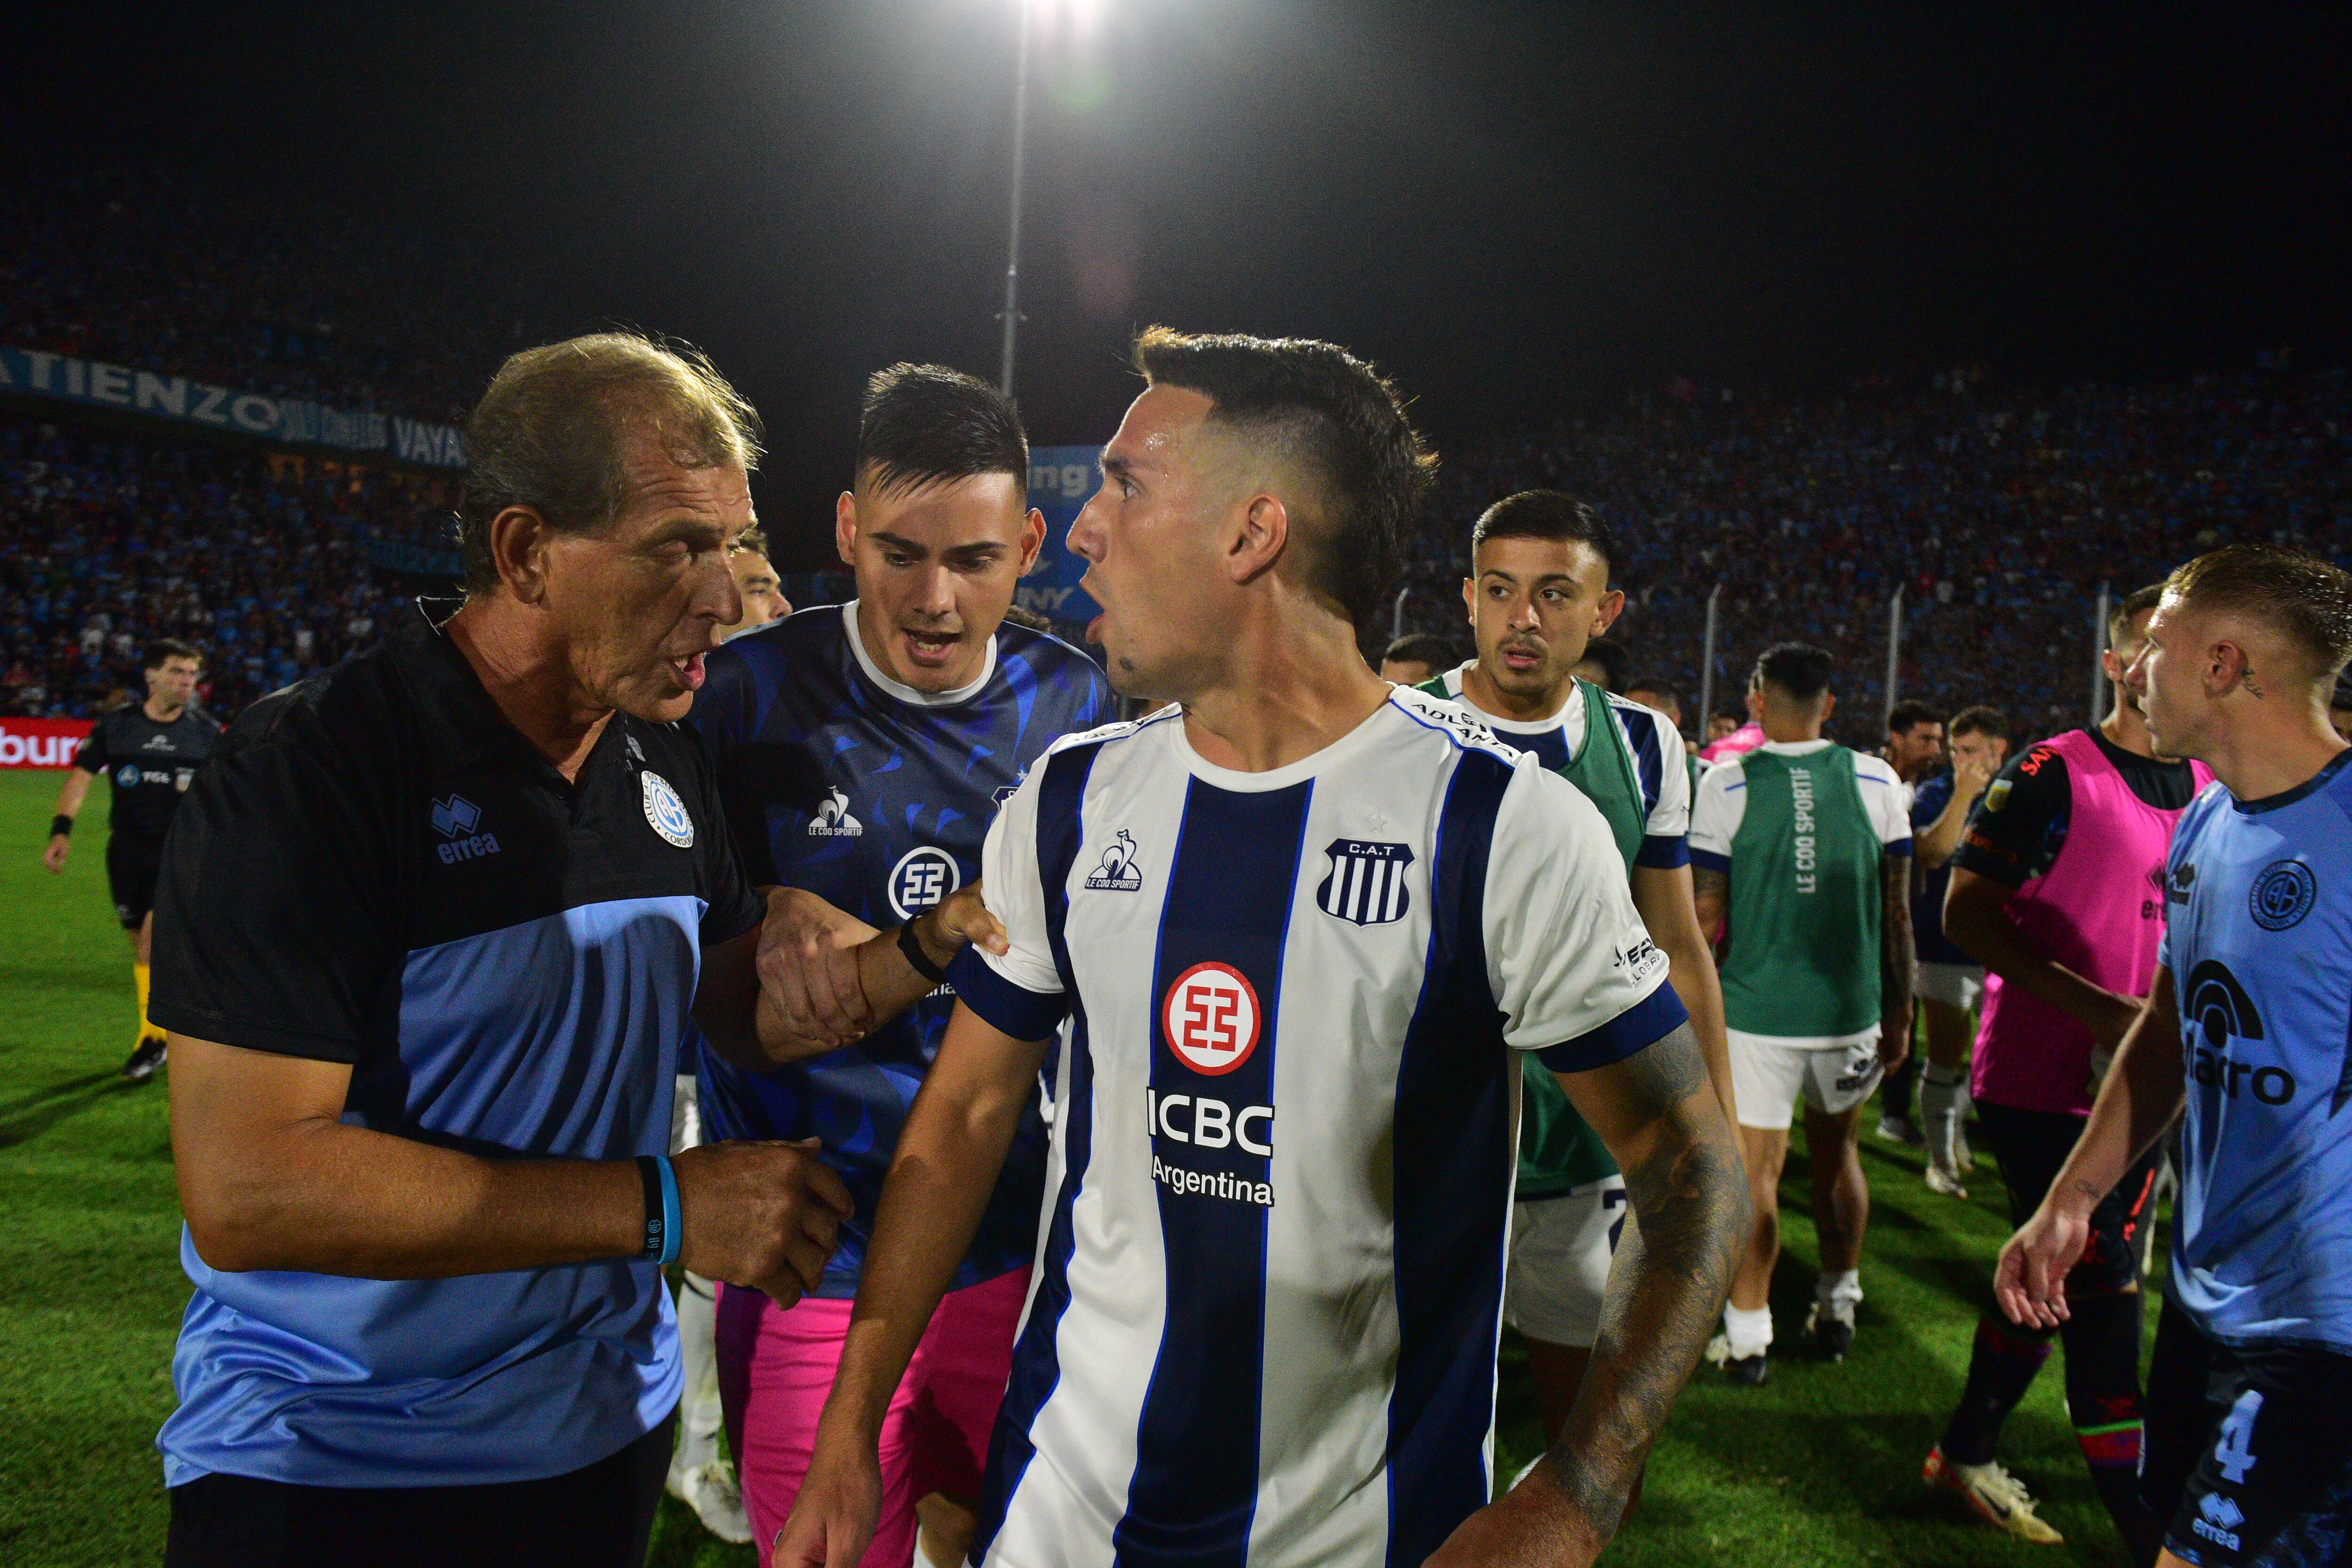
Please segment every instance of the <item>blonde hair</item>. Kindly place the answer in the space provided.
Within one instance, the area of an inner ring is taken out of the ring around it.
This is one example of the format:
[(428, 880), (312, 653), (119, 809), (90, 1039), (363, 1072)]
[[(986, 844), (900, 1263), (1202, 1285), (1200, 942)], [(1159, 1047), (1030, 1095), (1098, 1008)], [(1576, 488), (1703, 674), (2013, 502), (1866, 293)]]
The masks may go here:
[(476, 594), (495, 587), (499, 580), (488, 537), (491, 521), (507, 508), (528, 507), (559, 532), (593, 532), (610, 524), (628, 503), (626, 451), (632, 437), (650, 437), (671, 460), (688, 469), (729, 467), (752, 471), (761, 457), (762, 433), (756, 412), (698, 349), (627, 331), (611, 331), (578, 337), (515, 353), (499, 370), (467, 425), (467, 471), (458, 513), (466, 588)]

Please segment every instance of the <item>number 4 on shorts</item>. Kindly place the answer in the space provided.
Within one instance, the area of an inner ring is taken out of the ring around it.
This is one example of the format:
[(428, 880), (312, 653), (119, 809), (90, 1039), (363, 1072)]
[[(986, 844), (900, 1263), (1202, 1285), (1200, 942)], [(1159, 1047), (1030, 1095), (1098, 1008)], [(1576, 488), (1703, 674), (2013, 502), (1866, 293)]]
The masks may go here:
[(2233, 1484), (2242, 1484), (2257, 1460), (2251, 1446), (2255, 1422), (2264, 1399), (2262, 1391), (2249, 1389), (2238, 1398), (2221, 1427), (2214, 1453), (2225, 1479)]

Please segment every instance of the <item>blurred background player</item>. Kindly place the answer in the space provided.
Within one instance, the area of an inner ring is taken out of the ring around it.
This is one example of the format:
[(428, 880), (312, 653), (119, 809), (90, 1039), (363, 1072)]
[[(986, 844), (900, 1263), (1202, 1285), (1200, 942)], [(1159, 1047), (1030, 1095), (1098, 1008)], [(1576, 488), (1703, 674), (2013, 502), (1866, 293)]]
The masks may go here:
[[(1687, 844), (1690, 781), (1680, 735), (1659, 715), (1573, 673), (1623, 606), (1624, 594), (1610, 586), (1615, 544), (1593, 508), (1556, 491), (1524, 491), (1492, 505), (1475, 525), (1463, 595), (1478, 657), (1420, 688), (1460, 703), (1509, 745), (1529, 751), (1580, 789), (1606, 819), (1646, 930), (1670, 960), (1670, 982), (1690, 1015), (1727, 1116), (1731, 1110), (1721, 992), (1692, 896)], [(1507, 1294), (1507, 1318), (1525, 1339), (1547, 1443), (1558, 1440), (1598, 1337), (1603, 1292), (1624, 1215), (1624, 1181), (1598, 1134), (1575, 1112), (1554, 1075), (1538, 1060), (1523, 1058), (1520, 1153)]]
[[(714, 658), (691, 718), (710, 748), (733, 829), (755, 880), (806, 889), (833, 907), (809, 934), (812, 1007), (856, 1010), (855, 990), (834, 992), (825, 957), (863, 932), (900, 924), (978, 876), (982, 841), (998, 805), (1055, 740), (1113, 718), (1109, 687), (1091, 660), (1054, 637), (1004, 623), (1016, 585), (1044, 542), (1044, 518), (1026, 505), (1028, 444), (1013, 405), (987, 384), (941, 366), (898, 364), (872, 377), (862, 407), (852, 485), (836, 502), (836, 545), (858, 588), (850, 605), (817, 606), (730, 644)], [(721, 1290), (717, 1342), (727, 1422), (755, 1536), (772, 1541), (797, 1495), (856, 1295), (883, 1179), (955, 1001), (945, 984), (903, 1016), (836, 1052), (760, 1074), (702, 1054), (703, 1115), (719, 1136), (817, 1141), (857, 1203), (819, 1287), (790, 1310), (732, 1285)], [(1034, 1093), (985, 1215), (893, 1405), (881, 1444), (887, 1496), (869, 1564), (905, 1564), (915, 1546), (918, 1502), (940, 1493), (923, 1517), (924, 1549), (942, 1566), (962, 1561), (1033, 1254), (1046, 1144)]]
[[(1911, 816), (1918, 785), (1944, 765), (1944, 714), (1925, 702), (1907, 699), (1896, 702), (1891, 707), (1880, 755), (1895, 770), (1906, 815)], [(1881, 1087), (1879, 1131), (1882, 1136), (1916, 1147), (1922, 1142), (1910, 1110), (1918, 1065), (1916, 1055), (1906, 1055), (1902, 1062), (1888, 1072)], [(1914, 902), (1917, 890), (1915, 878)]]
[(789, 616), (794, 608), (782, 593), (780, 577), (770, 558), (768, 542), (763, 530), (756, 526), (746, 531), (743, 539), (729, 563), (743, 604), (742, 619), (719, 628), (723, 639), (732, 638)]
[(2153, 744), (2209, 765), (2223, 787), (2205, 789), (2182, 816), (2171, 841), (2162, 896), (2171, 910), (2148, 1005), (2123, 1045), (2083, 1133), (2037, 1208), (2000, 1255), (1996, 1292), (2009, 1317), (2043, 1331), (2083, 1317), (2076, 1258), (2097, 1248), (2105, 1195), (2131, 1181), (2185, 1104), (2170, 1279), (2151, 1363), (2140, 1499), (2164, 1528), (2164, 1568), (2341, 1563), (2352, 1521), (2352, 1140), (2346, 1136), (2345, 1019), (2352, 1011), (2352, 756), (2327, 720), (2328, 688), (2352, 651), (2352, 578), (2326, 563), (2281, 548), (2229, 546), (2174, 572), (2125, 681), (2143, 707)]
[(2008, 720), (1999, 710), (1979, 704), (1955, 714), (1948, 725), (1951, 769), (1919, 784), (1912, 806), (1916, 886), (1913, 900), (1914, 943), (1918, 955), (1916, 989), (1927, 1060), (1918, 1080), (1918, 1130), (1930, 1157), (1925, 1182), (1934, 1191), (1965, 1199), (1961, 1179), (1974, 1165), (1965, 1138), (1968, 1067), (1984, 977), (1982, 968), (1951, 942), (1944, 932), (1943, 915), (1952, 858), (1961, 842), (1968, 816), (2008, 757)]
[[(2163, 862), (2178, 816), (2210, 775), (2189, 763), (2155, 755), (2137, 696), (2121, 679), (2142, 647), (2159, 589), (2136, 591), (2115, 607), (2102, 659), (2116, 697), (2101, 724), (2042, 742), (2002, 768), (1974, 813), (1951, 868), (1944, 931), (1987, 971), (1970, 1096), (2020, 1224), (2040, 1205), (2089, 1114), (2107, 1058), (2138, 1016), (2155, 971), (2164, 924)], [(2151, 1556), (2158, 1522), (2138, 1503), (2136, 1479), (2141, 1454), (2139, 1230), (2148, 1221), (2158, 1152), (2151, 1148), (2095, 1205), (2093, 1238), (2069, 1278), (2074, 1315), (2062, 1331), (2017, 1329), (1990, 1307), (1979, 1321), (1961, 1402), (1924, 1469), (1928, 1483), (1960, 1497), (1978, 1516), (2025, 1540), (2056, 1542), (2023, 1485), (1993, 1460), (2001, 1426), (2049, 1355), (2053, 1337), (2064, 1340), (2067, 1407), (2098, 1492), (2131, 1550)]]
[(1646, 679), (1637, 679), (1629, 682), (1623, 694), (1630, 700), (1660, 712), (1679, 734), (1683, 730), (1683, 710), (1677, 695), (1672, 690)]
[[(724, 1418), (715, 1353), (716, 1282), (683, 1270), (677, 1301), (684, 1389), (679, 1412), (678, 1443), (666, 1479), (666, 1489), (689, 1506), (715, 1536), (735, 1544), (748, 1543), (751, 1538), (734, 1469), (719, 1453), (718, 1438)], [(746, 528), (728, 563), (743, 605), (741, 618), (716, 628), (722, 641), (759, 629), (792, 614), (761, 526)], [(671, 1153), (678, 1153), (703, 1142), (694, 1065), (700, 1044), (692, 1038), (680, 1055), (681, 1072), (676, 1077)]]
[(92, 780), (103, 773), (112, 780), (106, 865), (116, 917), (131, 939), (139, 1022), (134, 1046), (120, 1072), (134, 1084), (150, 1079), (168, 1057), (165, 1035), (148, 1017), (153, 897), (166, 831), (184, 795), (220, 735), (221, 725), (193, 704), (194, 689), (204, 666), (200, 653), (188, 643), (165, 638), (150, 645), (142, 663), (147, 691), (144, 700), (98, 716), (60, 789), (43, 862), (51, 873), (63, 873), (76, 821)]
[(1756, 750), (1718, 762), (1701, 778), (1689, 845), (1702, 930), (1729, 926), (1722, 969), (1731, 1072), (1754, 1215), (1753, 1232), (1725, 1309), (1726, 1331), (1708, 1350), (1738, 1383), (1762, 1384), (1773, 1335), (1768, 1296), (1780, 1247), (1777, 1191), (1795, 1103), (1803, 1100), (1821, 1268), (1807, 1330), (1819, 1354), (1839, 1360), (1852, 1346), (1869, 1194), (1854, 1142), (1859, 1111), (1884, 1072), (1907, 1051), (1913, 963), (1907, 891), (1911, 831), (1894, 771), (1884, 760), (1832, 744), (1821, 732), (1834, 705), (1828, 653), (1801, 643), (1780, 643), (1760, 657), (1750, 682), (1750, 710), (1765, 738)]
[(1454, 644), (1436, 634), (1418, 633), (1398, 637), (1384, 649), (1380, 670), (1381, 679), (1404, 686), (1419, 685), (1442, 671), (1452, 668), (1458, 657)]
[(1630, 668), (1630, 654), (1622, 643), (1605, 635), (1595, 635), (1587, 640), (1584, 651), (1572, 670), (1575, 678), (1611, 694), (1622, 693)]

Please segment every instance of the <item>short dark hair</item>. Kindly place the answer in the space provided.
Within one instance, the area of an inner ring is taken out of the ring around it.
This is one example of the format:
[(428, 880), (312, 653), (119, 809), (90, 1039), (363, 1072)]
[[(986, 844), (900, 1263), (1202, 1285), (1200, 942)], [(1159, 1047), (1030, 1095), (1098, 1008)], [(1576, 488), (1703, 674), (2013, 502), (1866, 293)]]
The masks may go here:
[(1539, 489), (1518, 492), (1491, 505), (1475, 523), (1470, 540), (1474, 561), (1477, 548), (1489, 539), (1523, 538), (1584, 542), (1602, 560), (1605, 571), (1612, 574), (1617, 549), (1613, 536), (1592, 505), (1558, 491)]
[(941, 365), (898, 363), (875, 374), (867, 383), (862, 405), (854, 469), (856, 481), (882, 494), (903, 493), (931, 484), (988, 474), (1010, 473), (1027, 485), (1028, 441), (1015, 408), (997, 388), (971, 375)]
[(1629, 679), (1625, 685), (1625, 693), (1646, 690), (1660, 698), (1660, 706), (1668, 705), (1677, 708), (1681, 706), (1679, 694), (1671, 687), (1657, 679), (1644, 677)]
[(2007, 715), (1996, 706), (1979, 704), (1963, 709), (1948, 721), (1948, 732), (1952, 737), (1973, 733), (2009, 741), (2011, 731)]
[(1939, 710), (1920, 700), (1906, 698), (1893, 704), (1887, 716), (1886, 728), (1889, 735), (1904, 735), (1921, 724), (1944, 725), (1944, 716)]
[(1832, 656), (1824, 649), (1797, 641), (1785, 641), (1769, 647), (1759, 658), (1754, 669), (1758, 682), (1769, 686), (1800, 701), (1815, 700), (1828, 689), (1832, 669)]
[(2290, 641), (2305, 656), (2314, 675), (2333, 678), (2352, 658), (2352, 574), (2315, 556), (2272, 544), (2230, 545), (2195, 558), (2172, 573), (2163, 585), (2163, 594), (2194, 609), (2224, 609), (2251, 616)]
[(761, 455), (761, 432), (756, 413), (695, 347), (612, 331), (518, 352), (503, 363), (467, 421), (465, 442), (467, 463), (459, 508), (459, 540), (467, 592), (488, 592), (499, 582), (488, 534), (493, 520), (509, 507), (529, 507), (560, 533), (593, 533), (616, 519), (629, 500), (626, 450), (632, 436), (649, 436), (675, 461), (690, 470), (731, 465), (751, 472)]
[(1309, 339), (1270, 340), (1238, 334), (1189, 335), (1154, 325), (1137, 336), (1132, 363), (1150, 384), (1194, 390), (1212, 400), (1209, 420), (1266, 444), (1306, 467), (1318, 483), (1328, 512), (1302, 532), (1305, 585), (1334, 605), (1356, 626), (1369, 626), (1402, 574), (1404, 547), (1429, 489), (1435, 460), (1407, 417), (1401, 395), (1373, 366), (1332, 344)]
[(1393, 661), (1412, 661), (1424, 663), (1434, 672), (1454, 668), (1459, 661), (1455, 646), (1444, 637), (1431, 633), (1413, 633), (1398, 637), (1387, 646), (1381, 656), (1383, 663)]
[(770, 552), (770, 543), (762, 525), (754, 523), (744, 530), (738, 539), (738, 551), (753, 552), (767, 558)]
[(1622, 643), (1606, 634), (1590, 637), (1580, 663), (1589, 660), (1600, 664), (1603, 672), (1602, 689), (1612, 693), (1622, 691), (1625, 676), (1630, 667), (1630, 653)]
[(192, 658), (201, 667), (205, 661), (204, 655), (194, 644), (181, 639), (165, 637), (152, 640), (146, 646), (142, 665), (142, 670), (159, 670), (168, 660), (177, 658)]
[(2157, 584), (2139, 588), (2114, 604), (2109, 613), (2106, 630), (2108, 646), (2112, 647), (2126, 635), (2132, 621), (2156, 608), (2162, 596), (2164, 584)]

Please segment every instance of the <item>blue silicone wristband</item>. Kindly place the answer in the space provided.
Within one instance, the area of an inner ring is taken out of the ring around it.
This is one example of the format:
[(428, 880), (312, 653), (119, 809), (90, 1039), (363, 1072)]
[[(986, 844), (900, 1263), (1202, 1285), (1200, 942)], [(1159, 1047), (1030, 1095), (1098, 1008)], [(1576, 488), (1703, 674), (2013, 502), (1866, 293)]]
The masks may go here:
[(658, 1261), (661, 1266), (666, 1267), (677, 1260), (682, 1246), (682, 1230), (677, 1184), (672, 1163), (667, 1156), (655, 1156), (660, 1179), (663, 1227), (663, 1248)]

